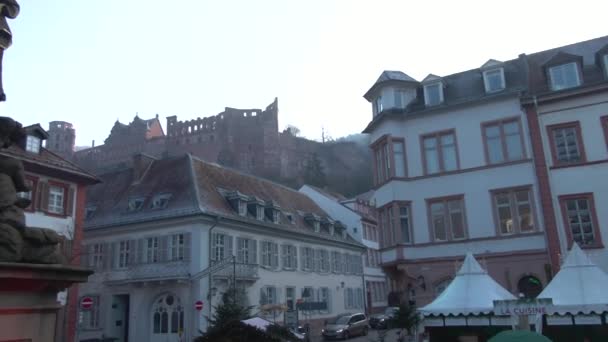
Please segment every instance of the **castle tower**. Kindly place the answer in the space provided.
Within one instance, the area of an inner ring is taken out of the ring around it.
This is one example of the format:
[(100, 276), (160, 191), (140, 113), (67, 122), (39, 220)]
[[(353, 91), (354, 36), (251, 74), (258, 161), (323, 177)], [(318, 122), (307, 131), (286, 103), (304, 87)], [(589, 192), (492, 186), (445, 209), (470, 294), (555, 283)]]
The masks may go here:
[(46, 147), (47, 149), (64, 157), (70, 159), (74, 151), (75, 141), (75, 131), (71, 123), (60, 121), (53, 121), (49, 123), (49, 129), (48, 131), (49, 137), (46, 142)]

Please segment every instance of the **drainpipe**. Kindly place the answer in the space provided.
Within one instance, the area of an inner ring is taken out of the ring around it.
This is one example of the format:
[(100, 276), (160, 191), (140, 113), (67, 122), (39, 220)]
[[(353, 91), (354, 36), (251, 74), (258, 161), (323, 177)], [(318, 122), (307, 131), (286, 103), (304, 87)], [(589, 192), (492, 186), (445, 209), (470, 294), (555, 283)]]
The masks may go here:
[(365, 268), (363, 260), (364, 255), (367, 251), (367, 247), (366, 249), (361, 255), (361, 263), (362, 269), (361, 278), (362, 284), (363, 300), (362, 298), (364, 311), (367, 317), (368, 314), (367, 307), (367, 299), (368, 299), (366, 290), (365, 281)]
[[(214, 223), (209, 230), (208, 257), (208, 267), (212, 266), (211, 265), (212, 247), (213, 240), (212, 242), (212, 232), (216, 227), (219, 223), (220, 219), (219, 215), (214, 218), (216, 219)], [(209, 318), (211, 318), (212, 314), (212, 297), (213, 297), (211, 293), (212, 283), (212, 273), (208, 274), (209, 279), (208, 283), (209, 283), (208, 289), (209, 297), (208, 303), (209, 309)]]

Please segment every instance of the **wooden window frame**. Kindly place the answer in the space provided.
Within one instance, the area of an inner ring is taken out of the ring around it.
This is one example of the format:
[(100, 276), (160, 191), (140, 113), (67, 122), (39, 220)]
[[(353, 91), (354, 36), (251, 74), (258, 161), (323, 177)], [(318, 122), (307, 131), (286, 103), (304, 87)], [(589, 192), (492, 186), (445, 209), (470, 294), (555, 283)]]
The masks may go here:
[[(465, 241), (469, 239), (469, 233), (465, 198), (464, 194), (458, 194), (454, 195), (446, 196), (425, 199), (427, 211), (428, 228), (430, 239), (433, 243), (447, 243), (455, 241)], [(447, 239), (445, 241), (435, 239), (431, 208), (431, 204), (440, 202), (445, 205), (444, 213), (444, 217), (449, 219), (449, 213), (448, 202), (453, 200), (460, 200), (462, 204), (463, 228), (464, 234), (463, 238), (455, 239), (453, 237), (453, 231), (451, 225), (451, 220), (448, 220), (449, 226), (446, 226), (446, 235)]]
[[(492, 205), (493, 219), (497, 236), (510, 236), (532, 234), (539, 232), (539, 224), (535, 202), (534, 190), (532, 185), (524, 185), (520, 186), (495, 189), (490, 190), (490, 198)], [(500, 225), (500, 217), (499, 215), (495, 197), (499, 193), (509, 193), (510, 199), (510, 208), (512, 213), (516, 213), (518, 220), (513, 233), (502, 233)], [(531, 230), (522, 232), (519, 226), (519, 217), (516, 208), (516, 203), (511, 200), (515, 192), (527, 190), (529, 194), (530, 210), (533, 217), (532, 223), (535, 227)]]
[[(420, 149), (422, 158), (423, 170), (424, 175), (438, 175), (457, 171), (461, 169), (460, 162), (458, 141), (457, 138), (456, 131), (453, 127), (452, 129), (444, 130), (428, 133), (423, 134), (419, 136)], [(454, 138), (454, 143), (456, 156), (456, 169), (446, 171), (445, 168), (443, 158), (443, 149), (440, 143), (440, 137), (444, 135), (448, 135), (452, 134)], [(436, 139), (437, 147), (437, 155), (438, 159), (439, 171), (435, 173), (429, 173), (427, 167), (427, 162), (424, 144), (424, 140), (431, 137)]]
[[(44, 208), (44, 213), (49, 216), (61, 217), (65, 217), (70, 216), (67, 212), (69, 207), (68, 205), (70, 186), (69, 184), (60, 182), (53, 180), (47, 180), (48, 188), (47, 186), (48, 192), (45, 194), (39, 194), (47, 197), (47, 205), (45, 209)], [(48, 201), (50, 194), (50, 187), (56, 187), (63, 188), (64, 192), (63, 193), (63, 213), (57, 213), (49, 211), (48, 205)]]
[[(565, 122), (546, 126), (546, 128), (553, 164), (553, 166), (576, 165), (586, 163), (587, 161), (584, 144), (580, 121), (572, 121), (570, 122)], [(557, 148), (555, 144), (555, 139), (553, 134), (554, 130), (563, 128), (574, 128), (576, 133), (577, 143), (581, 160), (577, 162), (563, 162), (558, 160), (557, 153)]]
[(562, 216), (565, 231), (568, 242), (568, 249), (572, 248), (573, 240), (572, 232), (569, 223), (566, 205), (566, 201), (578, 199), (586, 199), (589, 203), (591, 222), (593, 225), (593, 231), (595, 239), (594, 244), (584, 245), (578, 245), (582, 248), (604, 248), (601, 232), (597, 215), (597, 211), (595, 206), (594, 195), (592, 192), (582, 193), (562, 195), (558, 196), (558, 200)]
[[(408, 166), (405, 139), (401, 137), (395, 137), (388, 135), (384, 135), (369, 146), (372, 150), (373, 172), (373, 178), (375, 186), (379, 186), (388, 182), (394, 179), (406, 179), (408, 176)], [(395, 156), (393, 147), (395, 143), (401, 143), (403, 151), (403, 166), (404, 164), (403, 176), (397, 176), (395, 168)]]
[[(484, 154), (486, 165), (497, 165), (527, 159), (527, 150), (525, 145), (525, 141), (522, 122), (520, 116), (510, 117), (501, 119), (483, 122), (481, 124), (481, 132), (484, 149)], [(506, 136), (504, 130), (504, 125), (516, 121), (519, 127), (520, 141), (522, 148), (522, 157), (518, 159), (508, 158), (508, 150), (506, 142)], [(498, 124), (500, 131), (500, 139), (503, 155), (503, 161), (494, 163), (490, 162), (490, 156), (486, 133), (486, 129), (490, 126), (494, 126)]]

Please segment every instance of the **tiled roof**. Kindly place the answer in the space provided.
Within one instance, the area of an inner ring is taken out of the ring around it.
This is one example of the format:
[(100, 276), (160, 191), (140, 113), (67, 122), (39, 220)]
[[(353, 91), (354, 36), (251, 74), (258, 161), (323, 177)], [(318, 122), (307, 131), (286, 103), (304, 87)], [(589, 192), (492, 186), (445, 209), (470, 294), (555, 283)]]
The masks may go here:
[(384, 70), (374, 84), (366, 93), (363, 97), (367, 98), (382, 84), (389, 82), (403, 82), (418, 83), (418, 81), (403, 72), (399, 71), (394, 71)]
[[(87, 207), (94, 208), (94, 213), (85, 222), (85, 230), (142, 221), (196, 214), (200, 212), (190, 170), (190, 162), (188, 156), (184, 156), (154, 161), (139, 182), (134, 182), (132, 168), (106, 173), (99, 176), (103, 182), (88, 189), (87, 200)], [(172, 194), (165, 209), (152, 209), (151, 204), (154, 196), (162, 193)], [(127, 212), (129, 199), (140, 198), (144, 200), (142, 209), (131, 212)]]
[[(331, 217), (306, 195), (295, 190), (270, 181), (211, 163), (192, 157), (193, 169), (199, 191), (199, 199), (203, 210), (237, 219), (243, 219), (231, 206), (220, 191), (225, 190), (237, 190), (244, 195), (257, 197), (265, 201), (273, 200), (282, 209), (281, 225), (275, 225), (279, 229), (286, 229), (317, 236), (321, 235), (327, 239), (345, 241), (340, 237), (335, 237), (322, 233), (315, 233), (304, 218), (304, 214), (313, 214), (323, 218)], [(285, 216), (286, 212), (292, 214), (295, 223), (291, 224)], [(348, 242), (359, 244), (347, 235)], [(255, 218), (250, 219), (255, 222)]]
[(93, 183), (98, 183), (98, 178), (76, 165), (41, 146), (39, 153), (33, 153), (25, 151), (24, 149), (16, 145), (13, 145), (8, 148), (0, 150), (0, 155), (3, 155), (16, 158), (22, 160), (25, 164), (29, 163), (35, 166), (47, 169), (50, 169), (65, 173), (85, 179), (86, 182)]
[[(332, 236), (326, 233), (316, 233), (303, 217), (307, 214), (313, 214), (325, 219), (329, 216), (307, 196), (294, 190), (270, 181), (211, 163), (205, 162), (190, 155), (180, 156), (153, 161), (149, 168), (138, 182), (134, 182), (132, 168), (99, 175), (103, 183), (89, 188), (87, 199), (89, 208), (95, 207), (94, 213), (85, 222), (85, 230), (156, 220), (166, 218), (202, 214), (210, 214), (258, 225), (262, 224), (284, 231), (297, 232), (330, 240), (345, 242), (359, 246), (358, 242), (349, 237), (345, 240), (340, 236)], [(225, 196), (229, 193), (237, 191), (248, 198), (258, 198), (268, 205), (279, 207), (281, 212), (281, 224), (275, 224), (269, 221), (262, 222), (251, 216), (241, 216), (234, 210)], [(172, 194), (165, 209), (152, 209), (150, 205), (154, 196), (163, 193)], [(127, 211), (129, 199), (140, 198), (144, 200), (142, 209), (131, 212)], [(294, 223), (290, 223), (287, 217), (288, 213), (292, 215)]]

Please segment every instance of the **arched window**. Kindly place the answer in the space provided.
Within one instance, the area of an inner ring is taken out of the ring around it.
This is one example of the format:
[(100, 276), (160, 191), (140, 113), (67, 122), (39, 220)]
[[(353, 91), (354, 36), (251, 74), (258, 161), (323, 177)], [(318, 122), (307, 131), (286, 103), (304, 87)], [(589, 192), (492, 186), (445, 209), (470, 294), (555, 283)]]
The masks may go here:
[(184, 310), (179, 298), (169, 293), (161, 296), (155, 301), (152, 310), (152, 330), (153, 334), (175, 334), (184, 331)]
[(521, 278), (518, 283), (517, 287), (520, 294), (522, 294), (526, 298), (535, 298), (543, 291), (543, 286), (540, 280), (533, 276), (529, 275)]

